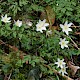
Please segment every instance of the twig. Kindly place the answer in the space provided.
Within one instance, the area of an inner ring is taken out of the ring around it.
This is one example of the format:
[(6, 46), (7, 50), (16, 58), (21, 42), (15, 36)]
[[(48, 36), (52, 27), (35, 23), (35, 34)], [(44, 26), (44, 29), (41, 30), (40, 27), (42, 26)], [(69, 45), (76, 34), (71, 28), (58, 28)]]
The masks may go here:
[(77, 26), (73, 25), (75, 26), (70, 26), (76, 28), (80, 28), (80, 26)]
[(14, 46), (12, 46), (8, 44), (7, 44), (1, 40), (0, 39), (0, 44), (5, 44), (3, 45), (7, 46), (15, 51), (19, 51), (17, 50), (19, 49)]
[(10, 44), (7, 44), (1, 40), (0, 39), (0, 44), (3, 44), (11, 49), (16, 52), (18, 52), (19, 50), (19, 52), (24, 54), (25, 55), (27, 54), (25, 53), (17, 48), (17, 47), (9, 45)]
[(8, 78), (8, 80), (10, 80), (11, 76), (12, 73), (11, 72)]
[(48, 68), (56, 74), (58, 74), (63, 77), (67, 79), (65, 80), (73, 80), (73, 79), (65, 75), (63, 76), (59, 73), (58, 72), (58, 71), (54, 69), (54, 71), (49, 65), (43, 64), (44, 66)]
[(5, 75), (4, 80), (7, 80), (8, 79), (7, 75)]
[(5, 44), (1, 39), (0, 41), (0, 45), (3, 44)]
[[(78, 46), (70, 36), (67, 36), (72, 42), (77, 49), (79, 50), (80, 48)], [(66, 36), (65, 34), (64, 36)]]
[(80, 49), (77, 44), (73, 41), (71, 37), (68, 36), (68, 37), (73, 43), (75, 47), (79, 50)]
[[(54, 69), (54, 71), (49, 65), (43, 64), (43, 65), (51, 70), (56, 74), (62, 75), (59, 73), (58, 72), (58, 71)], [(1, 40), (0, 39), (0, 43), (3, 44), (4, 44), (10, 48), (16, 51), (19, 51), (17, 50), (19, 49), (15, 50), (15, 48), (14, 47), (8, 44), (7, 44)], [(65, 75), (63, 77), (67, 79), (68, 80), (74, 80), (69, 77)], [(10, 80), (11, 74), (11, 72), (8, 78), (8, 80)], [(23, 51), (23, 54), (27, 54), (25, 53)], [(22, 51), (18, 50), (21, 52), (22, 54)], [(43, 59), (42, 57), (41, 59)]]

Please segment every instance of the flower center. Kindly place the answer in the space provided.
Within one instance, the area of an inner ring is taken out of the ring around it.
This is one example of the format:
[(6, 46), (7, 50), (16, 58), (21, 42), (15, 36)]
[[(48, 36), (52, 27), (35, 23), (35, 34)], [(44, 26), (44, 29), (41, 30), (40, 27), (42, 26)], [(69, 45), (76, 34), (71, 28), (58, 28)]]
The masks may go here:
[(7, 20), (7, 18), (4, 18), (5, 23)]
[(41, 29), (44, 25), (44, 23), (41, 23), (39, 27), (37, 28)]
[(64, 26), (64, 29), (67, 30), (69, 28), (66, 26)]
[(17, 21), (16, 23), (17, 27), (19, 24)]
[(62, 62), (58, 63), (61, 65), (62, 65)]
[(65, 45), (65, 42), (62, 42), (62, 45)]
[(65, 68), (62, 68), (62, 71), (65, 72)]
[(42, 26), (37, 27), (40, 29), (41, 29)]

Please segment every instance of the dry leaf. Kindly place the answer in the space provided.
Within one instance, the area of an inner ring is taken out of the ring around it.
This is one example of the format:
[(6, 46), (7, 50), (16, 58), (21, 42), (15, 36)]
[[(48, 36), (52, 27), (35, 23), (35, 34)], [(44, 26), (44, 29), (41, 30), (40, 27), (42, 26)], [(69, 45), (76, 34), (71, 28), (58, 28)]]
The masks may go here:
[(49, 28), (50, 30), (52, 26), (55, 22), (55, 13), (51, 7), (49, 6), (48, 5), (45, 9), (45, 12), (42, 12), (40, 16), (40, 19), (43, 19), (41, 20), (46, 19), (49, 24)]
[(75, 32), (76, 35), (79, 35), (80, 33), (80, 32)]
[(29, 61), (27, 59), (26, 64), (29, 64)]
[(47, 15), (45, 11), (41, 13), (40, 18), (42, 20), (46, 19), (48, 22), (47, 17)]
[(76, 78), (78, 79), (74, 79), (76, 80), (80, 80), (80, 78)]
[(44, 9), (46, 10), (47, 18), (49, 22), (50, 26), (49, 25), (50, 30), (52, 26), (55, 22), (55, 13), (51, 7), (49, 6), (48, 6)]
[(75, 75), (78, 69), (80, 69), (80, 67), (79, 66), (75, 66), (75, 64), (70, 61), (68, 63), (68, 67), (71, 68), (72, 72), (72, 75)]
[[(55, 31), (54, 30), (59, 30), (59, 26), (58, 25), (55, 26), (54, 24), (55, 23), (55, 13), (53, 10), (50, 6), (48, 6), (45, 8), (45, 11), (41, 13), (40, 18), (41, 20), (46, 19), (49, 24), (49, 30)], [(54, 25), (54, 26), (53, 25)]]
[(20, 54), (20, 59), (23, 60), (24, 58), (23, 54)]
[(51, 28), (52, 32), (54, 30), (59, 30), (59, 26), (52, 26)]
[(74, 80), (72, 78), (68, 77), (67, 80)]

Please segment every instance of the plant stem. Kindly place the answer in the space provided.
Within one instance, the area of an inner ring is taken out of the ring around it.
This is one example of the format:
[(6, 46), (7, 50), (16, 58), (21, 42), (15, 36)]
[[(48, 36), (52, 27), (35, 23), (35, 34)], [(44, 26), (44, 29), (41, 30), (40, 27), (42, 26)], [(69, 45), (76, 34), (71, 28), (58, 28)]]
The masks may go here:
[(68, 37), (72, 42), (77, 49), (79, 50), (80, 49), (76, 43), (74, 42), (72, 38), (68, 36)]
[(66, 80), (73, 80), (73, 79), (65, 75), (63, 76), (56, 70), (54, 68), (54, 70), (48, 65), (44, 64), (42, 65), (48, 68), (52, 71), (55, 73), (53, 74), (58, 74), (64, 78), (66, 78)]

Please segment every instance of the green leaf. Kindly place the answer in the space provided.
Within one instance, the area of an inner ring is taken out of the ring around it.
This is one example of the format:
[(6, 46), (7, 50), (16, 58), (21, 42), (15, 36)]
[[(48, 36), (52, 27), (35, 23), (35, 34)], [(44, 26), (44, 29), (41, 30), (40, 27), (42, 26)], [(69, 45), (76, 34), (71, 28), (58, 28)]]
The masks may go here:
[(23, 65), (22, 60), (18, 60), (16, 64), (17, 66), (22, 67), (23, 67)]
[(13, 37), (16, 38), (17, 33), (15, 32), (13, 32)]
[(43, 11), (44, 10), (42, 6), (39, 6), (35, 4), (32, 4), (31, 7), (33, 10), (38, 11)]
[(40, 71), (38, 67), (36, 67), (31, 70), (30, 71), (28, 75), (28, 80), (39, 80), (40, 76)]
[(23, 34), (19, 33), (18, 35), (20, 39), (22, 38)]
[(29, 2), (26, 0), (19, 0), (19, 5), (22, 6), (27, 4)]
[(3, 64), (2, 70), (5, 72), (3, 73), (8, 73), (9, 72), (11, 68), (11, 64), (6, 64), (4, 66)]

